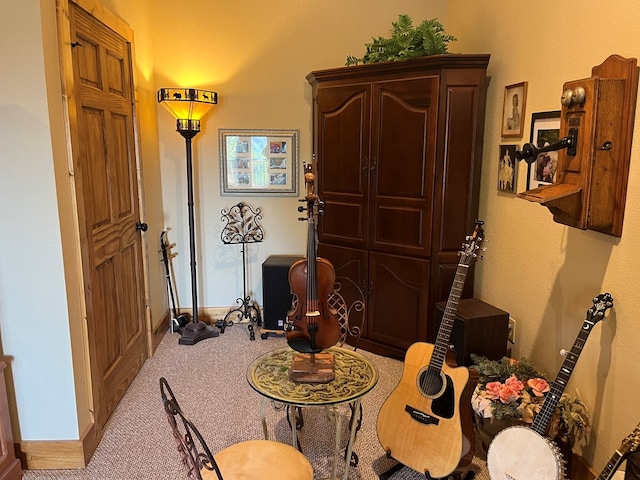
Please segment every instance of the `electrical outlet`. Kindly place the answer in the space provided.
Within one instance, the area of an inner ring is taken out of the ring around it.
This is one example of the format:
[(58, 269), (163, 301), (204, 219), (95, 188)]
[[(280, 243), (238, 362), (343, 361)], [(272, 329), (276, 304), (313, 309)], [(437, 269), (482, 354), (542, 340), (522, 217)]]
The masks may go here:
[(516, 323), (516, 321), (514, 318), (510, 316), (509, 319), (509, 328), (508, 335), (507, 339), (509, 343), (514, 344), (515, 344)]

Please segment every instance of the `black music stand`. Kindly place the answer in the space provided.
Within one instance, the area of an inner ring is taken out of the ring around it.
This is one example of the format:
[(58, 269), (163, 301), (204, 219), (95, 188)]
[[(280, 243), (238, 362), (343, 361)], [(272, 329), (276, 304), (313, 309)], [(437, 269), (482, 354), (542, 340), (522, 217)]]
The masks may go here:
[(222, 220), (227, 222), (221, 233), (221, 239), (224, 244), (241, 244), (243, 275), (243, 296), (236, 299), (239, 306), (229, 311), (222, 321), (217, 322), (216, 326), (224, 333), (226, 326), (233, 325), (233, 321), (228, 318), (236, 311), (238, 320), (248, 319), (248, 328), (250, 335), (250, 340), (255, 340), (255, 333), (253, 324), (262, 325), (262, 320), (259, 307), (247, 294), (247, 269), (246, 244), (263, 242), (264, 232), (258, 221), (263, 218), (259, 207), (254, 211), (250, 205), (241, 202), (226, 210), (222, 210)]

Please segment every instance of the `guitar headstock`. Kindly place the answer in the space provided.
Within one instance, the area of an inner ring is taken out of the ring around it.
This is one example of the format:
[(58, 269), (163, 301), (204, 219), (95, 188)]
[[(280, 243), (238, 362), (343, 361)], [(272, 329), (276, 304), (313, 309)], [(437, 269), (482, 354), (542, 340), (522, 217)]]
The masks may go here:
[(593, 306), (587, 310), (587, 321), (594, 324), (603, 319), (608, 311), (609, 309), (613, 307), (613, 297), (608, 293), (602, 293), (593, 299)]
[(462, 244), (462, 251), (458, 252), (461, 257), (459, 264), (471, 265), (478, 257), (478, 252), (484, 239), (484, 232), (483, 228), (484, 222), (476, 219), (474, 232), (465, 238), (465, 243)]
[(637, 450), (640, 445), (640, 423), (634, 430), (634, 431), (625, 438), (622, 443), (619, 450), (623, 457)]

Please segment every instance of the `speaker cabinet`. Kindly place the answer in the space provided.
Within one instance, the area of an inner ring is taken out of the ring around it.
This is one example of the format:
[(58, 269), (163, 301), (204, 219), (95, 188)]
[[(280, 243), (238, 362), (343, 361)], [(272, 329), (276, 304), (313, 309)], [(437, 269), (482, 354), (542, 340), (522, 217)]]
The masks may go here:
[[(460, 300), (456, 313), (449, 341), (456, 353), (456, 361), (459, 366), (469, 366), (473, 364), (471, 353), (486, 357), (491, 360), (498, 360), (507, 354), (507, 344), (509, 320), (509, 314), (506, 312), (475, 298)], [(436, 306), (436, 335), (443, 318), (446, 302), (438, 302)]]
[(288, 273), (291, 266), (303, 257), (290, 255), (271, 255), (262, 263), (263, 289), (263, 327), (267, 330), (283, 330), (287, 314), (291, 307), (292, 297), (288, 277)]

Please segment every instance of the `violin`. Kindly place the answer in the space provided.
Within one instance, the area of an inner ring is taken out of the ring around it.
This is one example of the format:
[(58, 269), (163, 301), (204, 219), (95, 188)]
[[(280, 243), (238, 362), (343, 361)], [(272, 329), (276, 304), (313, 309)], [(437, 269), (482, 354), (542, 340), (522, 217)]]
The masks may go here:
[(304, 200), (307, 204), (306, 210), (303, 206), (298, 207), (299, 212), (307, 211), (307, 216), (298, 220), (308, 221), (308, 230), (307, 253), (306, 258), (297, 261), (290, 268), (288, 276), (291, 292), (298, 299), (294, 304), (294, 309), (288, 312), (285, 330), (286, 339), (290, 347), (298, 352), (315, 354), (336, 344), (340, 337), (340, 326), (335, 309), (331, 308), (328, 303), (328, 296), (334, 290), (335, 276), (335, 270), (331, 262), (323, 258), (317, 257), (316, 234), (316, 216), (322, 213), (321, 209), (322, 203), (313, 192), (315, 178), (312, 165), (305, 165), (305, 183), (307, 192)]

